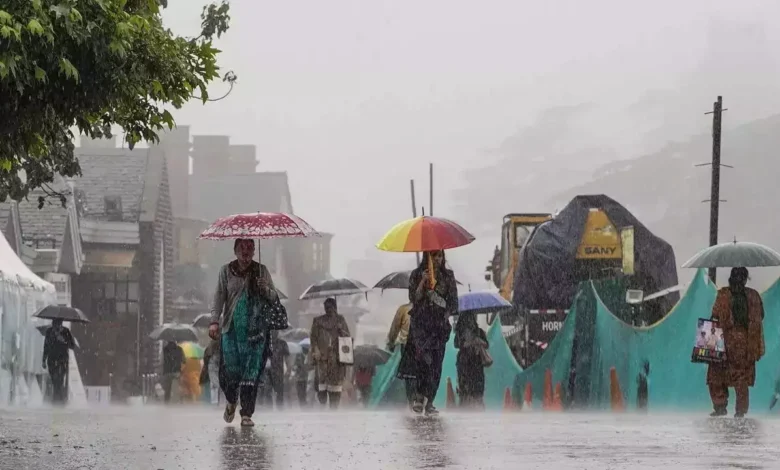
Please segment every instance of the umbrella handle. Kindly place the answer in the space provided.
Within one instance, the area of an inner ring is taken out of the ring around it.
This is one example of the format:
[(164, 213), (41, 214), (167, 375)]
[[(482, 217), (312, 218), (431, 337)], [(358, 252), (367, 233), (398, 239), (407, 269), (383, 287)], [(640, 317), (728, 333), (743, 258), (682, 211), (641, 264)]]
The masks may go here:
[(436, 281), (434, 273), (434, 268), (432, 258), (429, 252), (428, 261), (428, 270), (430, 278), (430, 283), (431, 289), (435, 288), (436, 284)]

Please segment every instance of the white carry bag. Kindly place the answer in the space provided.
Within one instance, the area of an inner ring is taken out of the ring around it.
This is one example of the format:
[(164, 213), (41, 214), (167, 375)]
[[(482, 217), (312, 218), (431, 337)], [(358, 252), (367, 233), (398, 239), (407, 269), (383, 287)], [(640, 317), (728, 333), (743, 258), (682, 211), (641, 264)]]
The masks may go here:
[(339, 363), (347, 365), (351, 365), (354, 363), (353, 348), (353, 339), (350, 337), (338, 337), (339, 355)]

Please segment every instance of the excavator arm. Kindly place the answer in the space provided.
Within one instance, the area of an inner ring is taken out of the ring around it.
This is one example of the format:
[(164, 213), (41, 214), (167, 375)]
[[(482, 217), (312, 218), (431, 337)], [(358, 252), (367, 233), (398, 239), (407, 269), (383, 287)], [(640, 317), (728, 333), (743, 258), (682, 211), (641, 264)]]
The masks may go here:
[(512, 295), (514, 284), (514, 274), (519, 262), (519, 250), (515, 249), (517, 250), (513, 250), (510, 267), (500, 289), (499, 290), (499, 294), (505, 299), (511, 302), (512, 300)]

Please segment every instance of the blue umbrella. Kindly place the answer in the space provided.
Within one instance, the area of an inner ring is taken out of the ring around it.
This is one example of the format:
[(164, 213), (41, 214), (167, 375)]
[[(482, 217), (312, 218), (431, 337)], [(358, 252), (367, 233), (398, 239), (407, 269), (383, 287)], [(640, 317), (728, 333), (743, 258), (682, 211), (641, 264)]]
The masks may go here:
[(497, 293), (489, 292), (469, 292), (459, 296), (459, 313), (469, 313), (476, 314), (501, 312), (512, 308), (512, 304)]

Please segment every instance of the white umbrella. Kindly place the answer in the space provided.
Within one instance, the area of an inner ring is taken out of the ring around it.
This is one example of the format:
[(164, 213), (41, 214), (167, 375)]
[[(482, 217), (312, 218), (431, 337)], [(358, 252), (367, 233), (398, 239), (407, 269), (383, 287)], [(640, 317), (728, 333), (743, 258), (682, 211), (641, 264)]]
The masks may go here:
[(700, 251), (683, 265), (684, 268), (715, 268), (738, 267), (765, 267), (780, 266), (780, 253), (764, 245), (748, 242), (740, 242), (734, 241), (713, 246)]

